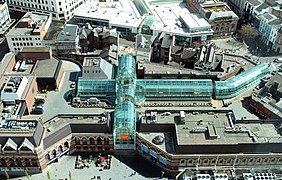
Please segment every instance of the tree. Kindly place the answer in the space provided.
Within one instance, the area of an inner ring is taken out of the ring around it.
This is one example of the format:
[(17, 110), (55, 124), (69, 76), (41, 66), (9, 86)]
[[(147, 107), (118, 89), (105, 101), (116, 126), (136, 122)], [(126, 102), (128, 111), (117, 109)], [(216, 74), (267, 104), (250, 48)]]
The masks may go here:
[(30, 180), (30, 177), (28, 172), (25, 168), (25, 174), (28, 180)]
[(254, 27), (249, 24), (245, 24), (241, 27), (240, 31), (239, 29), (238, 31), (240, 35), (243, 39), (252, 39), (257, 37), (258, 35), (258, 33), (255, 27)]
[(47, 176), (48, 180), (51, 180), (50, 172), (48, 170), (47, 172)]
[(4, 173), (7, 179), (9, 179), (10, 178), (8, 173), (5, 169), (4, 172)]

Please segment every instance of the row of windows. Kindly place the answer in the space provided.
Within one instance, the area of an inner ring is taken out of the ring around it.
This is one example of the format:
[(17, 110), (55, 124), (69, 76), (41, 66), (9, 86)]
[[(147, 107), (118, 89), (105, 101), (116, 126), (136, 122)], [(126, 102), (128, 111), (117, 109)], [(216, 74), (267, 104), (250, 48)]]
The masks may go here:
[[(13, 46), (32, 46), (35, 45), (31, 42), (24, 43), (26, 42), (22, 43), (13, 43)], [(36, 44), (38, 44), (37, 42)], [(41, 43), (40, 42), (40, 44), (41, 44)]]
[[(24, 1), (37, 3), (44, 4), (44, 0), (26, 0)], [(19, 2), (16, 1), (8, 0), (7, 2), (11, 4), (15, 4)], [(54, 5), (54, 3), (55, 2), (51, 1), (51, 5)], [(45, 4), (48, 4), (48, 1), (45, 1)]]
[[(98, 70), (95, 70), (97, 71), (92, 70), (92, 73), (100, 73), (102, 71)], [(90, 73), (90, 71), (88, 70), (84, 70), (84, 73)]]
[[(27, 38), (23, 37), (24, 38), (18, 37), (20, 38), (11, 38), (12, 41), (29, 41), (27, 40), (31, 41), (33, 39), (31, 37)], [(40, 40), (40, 38), (33, 38), (36, 40)]]

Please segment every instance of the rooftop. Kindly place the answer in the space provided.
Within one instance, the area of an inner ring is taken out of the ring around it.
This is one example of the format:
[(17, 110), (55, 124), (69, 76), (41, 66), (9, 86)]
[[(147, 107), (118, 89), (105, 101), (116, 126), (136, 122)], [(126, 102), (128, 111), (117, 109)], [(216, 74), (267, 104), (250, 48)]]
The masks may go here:
[(45, 27), (46, 23), (50, 17), (50, 16), (47, 15), (37, 14), (33, 12), (27, 12), (19, 21), (15, 27), (7, 34), (10, 36), (29, 35), (43, 35), (40, 33), (44, 32), (44, 33), (46, 32), (41, 30), (44, 28), (48, 29), (48, 27)]
[(23, 47), (21, 50), (22, 53), (39, 52), (49, 52), (50, 51), (50, 47)]
[(142, 21), (142, 19), (140, 15), (133, 2), (131, 1), (125, 0), (121, 0), (119, 1), (114, 1), (109, 3), (105, 2), (93, 1), (86, 3), (80, 7), (78, 11), (74, 14), (74, 16), (81, 17), (86, 17), (88, 18), (102, 20), (107, 23), (114, 25), (121, 25), (131, 27), (138, 27)]
[(77, 25), (67, 24), (63, 27), (63, 28), (58, 34), (56, 40), (57, 41), (74, 41), (76, 40), (78, 36), (77, 37), (78, 33), (78, 27)]
[(38, 60), (35, 66), (34, 73), (37, 77), (52, 77), (50, 78), (54, 77), (57, 71), (57, 68), (60, 62), (58, 62), (60, 61), (54, 58), (52, 58), (50, 59)]
[[(147, 114), (147, 120), (149, 117), (149, 121), (142, 123), (165, 124), (169, 124), (174, 125), (175, 123), (176, 136), (174, 140), (180, 145), (212, 145), (229, 144), (231, 145), (255, 143), (280, 142), (281, 144), (281, 135), (277, 132), (276, 127), (274, 123), (259, 123), (259, 120), (254, 120), (249, 123), (241, 122), (237, 119), (237, 124), (230, 123), (229, 115), (228, 114), (233, 112), (227, 110), (219, 112), (211, 111), (207, 112), (195, 111), (186, 111), (185, 114), (184, 123), (179, 123), (180, 119), (180, 111), (160, 111), (159, 113), (156, 109), (156, 121), (150, 121), (150, 115)], [(154, 137), (158, 135), (166, 136), (161, 129), (159, 133), (140, 133), (142, 137), (151, 142)], [(165, 144), (157, 146), (162, 149), (167, 150), (167, 146), (168, 147), (172, 148), (173, 146), (170, 141), (165, 141)], [(170, 116), (164, 113), (170, 112)]]

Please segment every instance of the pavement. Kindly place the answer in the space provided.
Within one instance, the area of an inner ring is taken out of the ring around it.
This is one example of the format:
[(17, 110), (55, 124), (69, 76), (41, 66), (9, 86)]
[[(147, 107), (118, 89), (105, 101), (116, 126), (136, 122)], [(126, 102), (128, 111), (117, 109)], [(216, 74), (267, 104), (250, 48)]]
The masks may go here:
[(250, 58), (250, 60), (256, 63), (264, 63), (273, 62), (275, 58), (282, 57), (282, 53), (281, 55), (273, 54), (269, 53), (266, 58), (266, 55), (263, 57), (257, 54), (255, 54), (248, 49), (250, 49), (246, 43), (241, 42), (237, 40), (233, 37), (226, 37), (228, 38), (218, 39), (214, 39), (210, 41), (213, 42), (214, 42), (217, 48), (216, 51), (219, 52), (224, 51), (222, 50), (227, 50), (231, 53), (237, 55), (248, 57)]
[[(78, 114), (76, 115), (83, 114), (100, 114), (104, 112), (106, 110), (103, 108), (75, 108), (71, 106), (67, 100), (67, 96), (70, 92), (72, 90), (69, 85), (73, 82), (77, 82), (78, 77), (80, 72), (80, 68), (74, 63), (67, 61), (63, 61), (63, 65), (64, 73), (59, 87), (57, 91), (48, 91), (46, 95), (45, 93), (46, 100), (44, 106), (44, 112), (42, 116), (42, 120), (45, 122), (51, 119), (59, 114)], [(21, 119), (31, 119), (29, 118), (35, 119), (41, 116), (39, 115), (28, 115), (30, 116), (25, 116)]]
[[(52, 180), (66, 180), (64, 179), (73, 180), (91, 180), (95, 175), (95, 180), (97, 180), (99, 176), (101, 180), (117, 180), (128, 179), (132, 180), (155, 179), (160, 179), (161, 171), (159, 168), (157, 169), (152, 165), (147, 162), (143, 159), (138, 159), (138, 161), (133, 161), (133, 163), (137, 163), (143, 171), (139, 172), (132, 168), (132, 166), (128, 166), (126, 163), (119, 159), (119, 157), (112, 156), (111, 168), (107, 170), (100, 170), (101, 168), (95, 166), (94, 162), (90, 163), (91, 164), (89, 168), (75, 169), (76, 156), (65, 155), (56, 163), (54, 163), (48, 166), (48, 170), (47, 172), (31, 175), (29, 178), (25, 177), (14, 178), (13, 180), (48, 180), (47, 173), (49, 171), (50, 176)], [(148, 175), (148, 170), (154, 171), (153, 174), (149, 174)], [(143, 172), (147, 172), (147, 174), (142, 174)], [(71, 179), (69, 174), (71, 171)], [(164, 179), (169, 179), (165, 177)]]
[(228, 38), (220, 39), (215, 39), (210, 41), (214, 43), (216, 43), (215, 44), (217, 48), (217, 52), (221, 52), (223, 50), (228, 50), (233, 53), (235, 54), (242, 55), (250, 53), (247, 45), (243, 43), (238, 41), (232, 37), (226, 37)]

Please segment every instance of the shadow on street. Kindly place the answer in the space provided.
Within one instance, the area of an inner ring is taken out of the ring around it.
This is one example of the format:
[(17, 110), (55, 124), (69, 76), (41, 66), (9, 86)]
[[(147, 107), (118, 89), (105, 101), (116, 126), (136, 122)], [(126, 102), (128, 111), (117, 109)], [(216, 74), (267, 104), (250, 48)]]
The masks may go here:
[[(162, 169), (155, 165), (150, 162), (142, 157), (136, 154), (134, 155), (123, 155), (125, 154), (120, 155), (116, 154), (117, 155), (114, 155), (118, 160), (130, 167), (135, 171), (141, 175), (147, 178), (156, 178), (156, 179), (160, 178), (162, 173)], [(128, 175), (125, 176), (128, 177)]]

